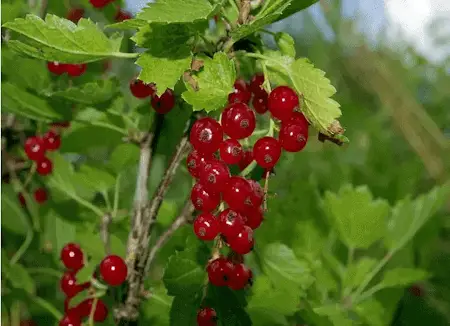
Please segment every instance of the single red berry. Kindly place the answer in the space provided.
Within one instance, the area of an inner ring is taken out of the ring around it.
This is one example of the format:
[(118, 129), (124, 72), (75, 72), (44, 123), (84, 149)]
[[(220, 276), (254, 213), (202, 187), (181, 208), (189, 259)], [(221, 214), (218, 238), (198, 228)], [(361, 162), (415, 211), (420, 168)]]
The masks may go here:
[(38, 174), (43, 176), (47, 175), (51, 173), (53, 169), (53, 165), (51, 161), (47, 157), (43, 157), (43, 158), (36, 162), (37, 166), (36, 170)]
[(249, 86), (250, 90), (255, 96), (256, 97), (260, 97), (265, 95), (267, 98), (267, 93), (263, 87), (264, 79), (264, 75), (260, 73), (256, 73), (252, 78)]
[[(95, 306), (94, 314), (93, 318), (95, 322), (103, 322), (107, 317), (108, 313), (108, 309), (102, 300), (98, 299)], [(95, 300), (91, 298), (83, 301), (75, 308), (80, 317), (89, 317), (91, 313), (92, 309), (94, 309), (93, 305)]]
[(230, 105), (223, 111), (221, 121), (222, 126), (224, 131), (230, 138), (239, 139), (247, 138), (252, 134), (255, 129), (256, 123), (256, 118), (254, 112), (244, 103), (235, 103)]
[(300, 112), (294, 111), (291, 117), (288, 121), (283, 122), (282, 124), (294, 124), (303, 126), (303, 128), (308, 129), (309, 125), (309, 123), (304, 115)]
[(245, 214), (246, 219), (245, 224), (251, 228), (253, 229), (257, 229), (262, 223), (264, 219), (262, 207), (257, 207), (259, 208), (254, 208), (250, 210), (246, 210), (246, 216)]
[(76, 23), (84, 16), (85, 12), (85, 10), (81, 8), (73, 8), (68, 12), (67, 17), (67, 19), (72, 21), (72, 22)]
[(207, 267), (208, 278), (210, 283), (216, 286), (226, 286), (228, 283), (231, 274), (234, 268), (232, 262), (225, 258), (221, 257), (210, 262)]
[(255, 96), (252, 101), (253, 108), (254, 108), (257, 113), (262, 114), (266, 113), (268, 110), (267, 104), (268, 100), (268, 98), (267, 93), (266, 95), (260, 96)]
[(243, 154), (243, 152), (241, 144), (235, 139), (228, 139), (223, 141), (220, 145), (219, 150), (220, 157), (222, 161), (223, 161), (227, 164), (237, 164), (241, 161)]
[(57, 75), (61, 75), (66, 72), (67, 66), (67, 65), (62, 63), (56, 62), (48, 62), (47, 65), (48, 70), (52, 73)]
[(243, 79), (239, 79), (235, 81), (234, 85), (234, 89), (233, 93), (229, 94), (228, 98), (228, 102), (231, 104), (236, 103), (243, 103), (248, 104), (251, 98), (251, 93), (248, 88), (248, 86)]
[(34, 193), (34, 197), (37, 203), (41, 204), (47, 201), (47, 191), (43, 188), (37, 188)]
[(46, 149), (43, 139), (37, 136), (33, 136), (26, 139), (24, 146), (24, 150), (27, 156), (30, 160), (34, 160), (34, 161), (42, 159), (44, 157)]
[(245, 178), (238, 176), (232, 176), (229, 181), (223, 193), (223, 199), (228, 205), (232, 209), (236, 211), (241, 211), (246, 207), (246, 203), (252, 192), (251, 186)]
[(81, 284), (77, 284), (76, 282), (76, 278), (75, 273), (77, 273), (72, 271), (68, 271), (63, 274), (63, 275), (60, 281), (60, 287), (63, 293), (69, 298), (71, 298), (77, 295), (77, 294), (90, 286), (89, 282), (87, 283)]
[(254, 158), (258, 165), (266, 169), (274, 167), (278, 161), (281, 155), (281, 146), (279, 142), (275, 138), (266, 136), (266, 137), (261, 138), (254, 144), (253, 151)]
[(260, 184), (257, 181), (250, 179), (248, 181), (252, 189), (252, 194), (251, 192), (250, 199), (253, 207), (258, 207), (262, 204), (264, 197), (264, 191)]
[(231, 289), (235, 290), (239, 290), (244, 288), (248, 283), (250, 278), (250, 271), (244, 264), (240, 263), (235, 265), (233, 271), (230, 276), (230, 281), (229, 279), (228, 285)]
[(220, 233), (227, 237), (234, 237), (238, 235), (244, 225), (244, 218), (238, 212), (234, 211), (229, 208), (227, 208), (219, 214), (218, 218), (219, 222)]
[(307, 125), (301, 124), (283, 123), (280, 129), (279, 136), (279, 142), (283, 149), (289, 152), (298, 152), (302, 150), (306, 146), (308, 138), (308, 130)]
[(58, 150), (61, 144), (61, 140), (60, 136), (56, 133), (54, 131), (50, 130), (43, 136), (43, 142), (46, 150), (51, 151), (53, 151)]
[(214, 157), (211, 155), (206, 154), (208, 155), (200, 154), (198, 151), (194, 150), (188, 154), (186, 162), (189, 173), (195, 178), (199, 178), (200, 174), (200, 173), (203, 169), (206, 161), (211, 159)]
[(100, 273), (104, 281), (108, 284), (112, 286), (117, 286), (122, 284), (126, 280), (127, 274), (127, 267), (123, 259), (116, 255), (110, 255), (105, 257), (100, 264)]
[(253, 151), (251, 150), (245, 150), (243, 153), (242, 158), (238, 164), (239, 169), (242, 171), (254, 160), (253, 155)]
[(115, 21), (117, 22), (121, 22), (125, 20), (127, 20), (133, 18), (131, 13), (128, 12), (123, 10), (119, 10), (116, 15), (115, 17)]
[(199, 151), (200, 153), (211, 154), (217, 151), (223, 139), (223, 131), (221, 125), (215, 120), (209, 117), (205, 117), (196, 121), (193, 125), (190, 134), (190, 141), (193, 146), (195, 150)]
[(294, 90), (287, 86), (279, 86), (272, 91), (269, 96), (268, 101), (268, 106), (269, 110), (274, 118), (284, 121), (290, 119), (294, 110), (299, 104), (299, 100), (297, 95)]
[(199, 239), (206, 241), (210, 241), (214, 239), (218, 235), (219, 231), (219, 224), (215, 216), (210, 213), (206, 212), (199, 215), (195, 220), (193, 224), (194, 232)]
[(18, 194), (18, 199), (22, 207), (26, 207), (26, 201), (24, 196), (20, 191)]
[(230, 172), (227, 165), (223, 162), (219, 160), (215, 159), (207, 160), (200, 173), (199, 181), (204, 185), (209, 192), (215, 192), (219, 193), (223, 191), (230, 177)]
[(198, 311), (197, 318), (197, 326), (216, 326), (218, 320), (216, 312), (213, 308), (207, 307), (204, 308)]
[(89, 0), (89, 1), (94, 8), (102, 8), (109, 4), (109, 3), (113, 1), (114, 0)]
[(170, 89), (166, 89), (166, 91), (159, 98), (157, 95), (153, 95), (151, 100), (151, 104), (153, 108), (157, 113), (161, 114), (165, 114), (171, 111), (172, 109), (175, 105), (175, 97), (172, 90)]
[(83, 75), (85, 72), (87, 68), (87, 65), (85, 64), (69, 64), (66, 66), (66, 70), (69, 76), (73, 77), (77, 77)]
[(141, 80), (137, 79), (133, 79), (130, 83), (129, 87), (131, 92), (134, 97), (141, 99), (148, 97), (153, 95), (155, 91), (154, 84), (147, 84), (145, 83)]
[(197, 210), (205, 212), (210, 212), (214, 210), (218, 206), (220, 202), (220, 193), (208, 191), (204, 185), (200, 183), (196, 183), (192, 189), (190, 197), (193, 205)]
[(236, 237), (228, 238), (227, 237), (227, 241), (233, 251), (239, 254), (244, 255), (248, 253), (253, 249), (254, 243), (253, 233), (253, 229), (246, 225), (245, 225)]
[(81, 321), (80, 317), (79, 317), (73, 313), (70, 313), (65, 316), (59, 322), (59, 326), (81, 326)]
[(67, 243), (62, 249), (60, 254), (60, 258), (66, 268), (75, 271), (75, 272), (81, 269), (84, 265), (84, 255), (81, 249), (78, 244), (72, 243)]

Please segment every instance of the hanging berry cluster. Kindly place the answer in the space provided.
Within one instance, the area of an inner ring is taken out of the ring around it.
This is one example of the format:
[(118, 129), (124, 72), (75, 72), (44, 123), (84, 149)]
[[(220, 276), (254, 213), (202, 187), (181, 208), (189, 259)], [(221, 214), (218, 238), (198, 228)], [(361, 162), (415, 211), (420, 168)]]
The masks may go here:
[[(194, 232), (199, 239), (206, 241), (217, 240), (219, 251), (222, 242), (231, 249), (232, 255), (242, 256), (250, 252), (254, 245), (253, 231), (261, 225), (265, 211), (262, 206), (266, 199), (266, 192), (257, 181), (246, 178), (246, 175), (231, 175), (229, 165), (238, 165), (241, 171), (247, 174), (245, 170), (253, 161), (265, 170), (267, 176), (279, 160), (283, 149), (288, 152), (299, 152), (305, 147), (308, 137), (308, 122), (301, 112), (296, 111), (299, 107), (299, 96), (289, 86), (279, 86), (269, 93), (263, 87), (265, 77), (261, 74), (256, 74), (248, 85), (243, 79), (238, 79), (234, 85), (234, 92), (229, 95), (229, 104), (222, 112), (220, 122), (210, 117), (201, 118), (193, 124), (190, 134), (190, 142), (193, 148), (186, 159), (189, 173), (197, 180), (191, 191), (191, 201), (196, 210), (201, 212), (193, 223)], [(242, 289), (252, 280), (252, 272), (241, 262), (236, 263), (222, 256), (214, 257), (207, 266), (209, 283), (216, 286), (227, 286), (234, 290)], [(244, 148), (245, 140), (256, 131), (256, 113), (263, 114), (270, 111), (271, 119), (271, 128), (278, 130), (278, 137), (274, 137), (273, 131), (258, 139), (251, 148)], [(217, 318), (214, 308), (204, 307), (197, 315), (198, 325), (215, 325)]]
[(152, 83), (147, 84), (142, 81), (138, 79), (133, 79), (130, 83), (130, 90), (133, 96), (139, 99), (144, 99), (151, 96), (151, 106), (157, 113), (161, 114), (165, 114), (171, 111), (175, 105), (175, 97), (173, 91), (170, 89), (166, 89), (164, 93), (160, 96), (156, 96), (156, 85)]
[[(105, 321), (108, 315), (108, 309), (104, 302), (98, 298), (94, 299), (96, 294), (91, 282), (86, 282), (81, 284), (77, 284), (76, 274), (84, 267), (84, 255), (78, 244), (70, 243), (65, 245), (61, 252), (60, 258), (67, 270), (66, 270), (61, 279), (60, 284), (61, 291), (65, 294), (66, 298), (64, 302), (65, 316), (59, 321), (59, 326), (81, 326), (83, 318), (89, 318), (92, 314), (94, 322), (101, 322)], [(122, 258), (115, 255), (109, 255), (102, 260), (99, 267), (101, 278), (104, 282), (111, 286), (117, 286), (122, 284), (125, 280), (127, 276), (127, 268)], [(89, 289), (89, 293), (92, 297), (85, 300), (74, 307), (70, 307), (70, 300), (85, 289)]]

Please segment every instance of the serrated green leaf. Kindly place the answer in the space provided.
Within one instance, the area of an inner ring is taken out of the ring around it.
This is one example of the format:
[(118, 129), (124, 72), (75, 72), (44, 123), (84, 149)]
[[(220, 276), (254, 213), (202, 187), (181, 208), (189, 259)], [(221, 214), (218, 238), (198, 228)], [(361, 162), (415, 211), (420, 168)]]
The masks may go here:
[(367, 248), (382, 237), (385, 234), (387, 222), (386, 221), (390, 208), (387, 201), (379, 199), (374, 200), (368, 186), (362, 186), (354, 188), (350, 185), (346, 185), (341, 188), (337, 194), (326, 192), (324, 197), (323, 204), (325, 210), (338, 231), (341, 239), (349, 248)]
[(26, 39), (27, 43), (15, 40), (9, 41), (9, 45), (15, 50), (37, 58), (49, 61), (55, 61), (67, 63), (82, 63), (95, 61), (104, 59), (108, 57), (135, 57), (134, 54), (120, 53), (121, 36), (116, 34), (109, 38), (101, 31), (97, 25), (88, 19), (83, 18), (79, 21), (78, 26), (69, 20), (50, 14), (46, 16), (45, 21), (35, 15), (29, 14), (24, 18), (19, 18), (5, 24), (2, 26), (23, 35)]
[(103, 170), (85, 164), (80, 167), (80, 170), (76, 173), (77, 177), (81, 179), (83, 182), (99, 192), (105, 192), (112, 188), (115, 184), (115, 180), (114, 176)]
[(283, 32), (277, 32), (275, 36), (275, 40), (281, 52), (285, 55), (295, 58), (296, 54), (295, 46), (295, 42), (292, 36), (287, 33)]
[(196, 91), (189, 85), (187, 85), (188, 90), (183, 93), (182, 96), (185, 101), (193, 106), (193, 111), (199, 111), (204, 109), (208, 112), (210, 112), (224, 107), (227, 102), (229, 94), (233, 91), (233, 87), (236, 77), (236, 72), (233, 60), (229, 60), (226, 54), (222, 52), (219, 52), (215, 54), (213, 59), (209, 58), (201, 58), (204, 62), (203, 70), (198, 75), (193, 77), (198, 82), (198, 91)]
[(58, 91), (49, 94), (47, 95), (54, 96), (64, 98), (71, 101), (84, 104), (91, 105), (105, 102), (109, 100), (115, 96), (119, 90), (119, 84), (117, 79), (101, 79), (94, 82), (90, 82), (77, 87), (70, 87), (64, 90)]
[(393, 269), (387, 270), (384, 274), (382, 281), (380, 282), (380, 286), (387, 288), (388, 287), (401, 287), (409, 285), (426, 279), (430, 276), (428, 272), (424, 270), (411, 268), (395, 268)]
[(319, 0), (292, 0), (290, 6), (278, 17), (276, 21), (278, 21), (286, 18), (298, 12), (307, 8), (318, 1)]
[(22, 289), (31, 294), (35, 292), (35, 283), (33, 279), (29, 274), (25, 267), (19, 264), (13, 264), (15, 265), (10, 265), (6, 274), (7, 279), (11, 282), (12, 286), (18, 289)]
[(140, 149), (134, 144), (121, 144), (117, 146), (111, 154), (109, 161), (109, 164), (115, 172), (119, 174), (125, 167), (136, 164), (139, 160), (140, 154)]
[(190, 326), (197, 326), (197, 314), (199, 307), (201, 303), (201, 295), (196, 295), (192, 296), (176, 296), (173, 300), (172, 305), (170, 311), (170, 326), (176, 326), (183, 325)]
[(8, 231), (15, 233), (19, 235), (26, 235), (30, 226), (28, 222), (27, 224), (28, 217), (25, 212), (22, 208), (17, 195), (13, 190), (12, 186), (6, 185), (2, 185), (1, 208), (1, 227)]
[(175, 254), (170, 257), (164, 272), (163, 280), (169, 295), (176, 296), (178, 295), (185, 296), (199, 292), (203, 286), (206, 275), (205, 269), (202, 267), (195, 261), (188, 259), (179, 257), (179, 255)]
[(359, 286), (363, 282), (365, 277), (371, 272), (378, 262), (377, 260), (369, 257), (362, 257), (352, 264), (350, 266), (345, 274), (345, 278), (343, 282), (343, 286), (351, 290)]
[(46, 101), (26, 91), (11, 83), (2, 83), (1, 87), (2, 101), (2, 107), (5, 112), (10, 112), (31, 119), (41, 121), (57, 121), (61, 119), (61, 115), (52, 109)]
[(177, 82), (186, 70), (190, 69), (192, 58), (192, 54), (190, 48), (186, 43), (191, 36), (190, 32), (183, 24), (157, 25), (148, 25), (141, 28), (132, 39), (136, 44), (149, 49), (142, 54), (136, 62), (142, 69), (138, 78), (147, 83), (155, 83), (157, 88), (157, 95), (161, 95), (168, 88), (173, 89)]
[[(166, 290), (163, 285), (158, 286), (150, 288), (151, 294), (151, 300), (145, 300), (142, 304), (142, 314), (146, 317), (152, 320), (155, 324), (163, 326), (168, 326), (170, 323), (170, 311), (174, 298), (167, 295)], [(177, 325), (188, 325), (190, 324), (180, 323)], [(196, 310), (194, 307), (194, 313)]]

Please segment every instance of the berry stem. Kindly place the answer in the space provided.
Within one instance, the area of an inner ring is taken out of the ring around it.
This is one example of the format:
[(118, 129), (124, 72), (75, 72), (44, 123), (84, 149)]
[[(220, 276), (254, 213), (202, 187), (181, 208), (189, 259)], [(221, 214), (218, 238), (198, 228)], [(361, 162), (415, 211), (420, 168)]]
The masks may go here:
[(49, 312), (50, 314), (54, 316), (56, 320), (58, 320), (62, 319), (63, 316), (61, 312), (57, 309), (49, 302), (46, 300), (40, 297), (36, 296), (32, 296), (31, 298), (33, 303), (37, 304), (38, 305)]
[(264, 193), (264, 201), (263, 199), (264, 207), (264, 212), (267, 212), (268, 209), (267, 205), (267, 201), (268, 193), (269, 183), (270, 171), (267, 171), (265, 176)]
[(101, 238), (104, 245), (105, 253), (106, 255), (110, 255), (111, 251), (110, 241), (109, 226), (110, 225), (112, 221), (112, 217), (110, 213), (105, 213), (102, 218), (100, 231)]
[(33, 235), (34, 235), (32, 230), (31, 227), (29, 227), (24, 241), (22, 244), (11, 259), (10, 262), (11, 265), (13, 265), (19, 261), (20, 259), (25, 253), (29, 246), (30, 246), (33, 239)]
[(91, 309), (88, 322), (89, 322), (89, 326), (94, 326), (94, 316), (97, 306), (98, 299), (96, 296), (93, 300), (92, 305), (92, 309)]
[(36, 162), (33, 162), (31, 167), (23, 184), (23, 188), (25, 191), (28, 185), (31, 181), (33, 177), (36, 172), (37, 166)]

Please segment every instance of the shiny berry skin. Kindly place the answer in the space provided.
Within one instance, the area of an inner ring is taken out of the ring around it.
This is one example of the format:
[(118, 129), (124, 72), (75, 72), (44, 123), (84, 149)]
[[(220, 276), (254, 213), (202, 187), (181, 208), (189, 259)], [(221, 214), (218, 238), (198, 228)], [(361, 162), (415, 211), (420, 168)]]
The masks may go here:
[(200, 173), (199, 181), (204, 185), (209, 192), (215, 192), (219, 193), (223, 191), (230, 177), (230, 172), (227, 165), (223, 162), (216, 159), (212, 159), (207, 161)]
[(198, 183), (192, 187), (190, 198), (193, 205), (197, 210), (205, 212), (210, 212), (218, 206), (220, 202), (220, 193), (208, 191), (206, 187), (202, 183)]
[(264, 75), (260, 73), (256, 73), (252, 78), (250, 82), (249, 88), (251, 92), (256, 96), (254, 97), (260, 97), (265, 95), (267, 98), (267, 93), (264, 89), (263, 87), (264, 79)]
[(222, 161), (229, 165), (233, 164), (237, 164), (241, 161), (243, 154), (243, 152), (241, 144), (235, 139), (228, 139), (223, 141), (220, 145), (219, 150), (220, 157)]
[(218, 320), (216, 312), (213, 308), (207, 307), (204, 308), (198, 311), (197, 318), (197, 326), (216, 326), (217, 324), (217, 320)]
[(254, 144), (253, 151), (254, 158), (258, 165), (259, 165), (263, 168), (273, 168), (278, 161), (281, 155), (281, 146), (279, 142), (275, 138), (266, 136), (261, 138)]
[(223, 192), (223, 199), (228, 205), (232, 209), (236, 211), (240, 211), (246, 208), (246, 202), (250, 196), (252, 192), (251, 186), (245, 178), (238, 176), (232, 176), (229, 181)]
[(66, 70), (69, 76), (74, 77), (78, 77), (84, 74), (87, 68), (87, 65), (85, 64), (69, 64), (66, 66)]
[(214, 239), (219, 233), (219, 224), (215, 216), (208, 212), (198, 215), (193, 224), (194, 232), (199, 239), (206, 241), (210, 241)]
[(73, 313), (70, 313), (62, 318), (59, 322), (59, 326), (81, 326), (81, 320), (78, 316)]
[(75, 272), (81, 269), (84, 265), (84, 255), (81, 249), (77, 244), (73, 243), (67, 243), (62, 249), (60, 254), (60, 258), (66, 268), (75, 271)]
[(244, 264), (240, 263), (235, 265), (233, 271), (230, 276), (230, 279), (228, 283), (228, 287), (234, 290), (238, 290), (242, 289), (249, 283), (250, 275), (250, 271)]
[(109, 3), (113, 1), (114, 0), (89, 0), (89, 1), (94, 8), (102, 8), (109, 4)]
[(188, 154), (186, 162), (188, 170), (192, 177), (197, 178), (199, 178), (200, 174), (200, 173), (204, 167), (206, 161), (211, 159), (214, 157), (211, 155), (204, 155), (195, 150), (193, 150)]
[(48, 197), (47, 195), (47, 191), (43, 188), (38, 188), (34, 193), (34, 197), (37, 203), (41, 204), (47, 201)]
[(254, 245), (253, 230), (252, 228), (246, 225), (247, 226), (244, 226), (236, 237), (228, 238), (227, 237), (227, 241), (233, 251), (239, 254), (244, 255), (248, 253), (252, 250)]
[(251, 98), (251, 93), (249, 90), (247, 85), (243, 79), (239, 79), (235, 81), (234, 85), (234, 89), (233, 93), (229, 94), (228, 98), (228, 102), (231, 104), (236, 103), (243, 103), (248, 104)]
[(268, 107), (273, 117), (282, 121), (285, 121), (291, 118), (293, 110), (299, 105), (299, 99), (297, 95), (294, 90), (287, 86), (279, 86), (272, 91), (269, 96), (268, 101)]
[(115, 21), (117, 22), (121, 22), (125, 20), (131, 19), (132, 17), (131, 13), (127, 12), (128, 11), (119, 10), (116, 15), (115, 17)]
[(104, 281), (108, 284), (112, 286), (117, 286), (122, 284), (126, 280), (127, 274), (127, 267), (123, 259), (116, 255), (110, 255), (105, 257), (100, 264), (100, 273)]
[(234, 266), (231, 261), (225, 258), (221, 257), (210, 262), (207, 267), (208, 278), (210, 283), (216, 286), (227, 286), (231, 273), (233, 272)]
[(26, 207), (26, 202), (25, 198), (23, 194), (19, 192), (18, 195), (18, 199), (22, 207)]
[(234, 211), (229, 208), (227, 208), (219, 214), (218, 218), (219, 222), (220, 233), (227, 237), (234, 237), (238, 235), (242, 228), (245, 224), (244, 219), (238, 212)]
[(66, 271), (68, 272), (65, 272), (60, 281), (60, 287), (62, 291), (68, 298), (72, 298), (80, 292), (89, 287), (89, 283), (85, 284), (81, 284), (81, 285), (76, 283), (76, 279), (75, 272), (71, 271)]
[(302, 127), (308, 129), (309, 125), (309, 123), (304, 115), (300, 112), (294, 111), (291, 117), (288, 121), (283, 122), (283, 124), (294, 124), (304, 126)]
[(48, 70), (52, 73), (57, 75), (61, 75), (66, 72), (67, 65), (62, 63), (56, 62), (48, 62), (47, 65)]
[(134, 97), (141, 99), (148, 97), (153, 95), (155, 91), (154, 86), (153, 84), (147, 84), (142, 81), (143, 80), (136, 79), (134, 79), (130, 82), (129, 87), (131, 92)]
[(268, 103), (268, 98), (267, 93), (266, 95), (260, 96), (255, 96), (252, 101), (252, 104), (254, 109), (257, 113), (262, 114), (266, 113), (268, 110), (267, 101)]
[(48, 158), (44, 157), (42, 158), (36, 162), (37, 166), (36, 171), (39, 175), (43, 176), (47, 175), (51, 173), (53, 169), (53, 165), (51, 161)]
[(252, 134), (255, 129), (256, 124), (256, 120), (254, 112), (244, 103), (235, 103), (228, 106), (222, 113), (221, 122), (223, 130), (230, 138), (239, 139), (247, 138)]
[(30, 160), (34, 160), (34, 161), (42, 159), (44, 157), (46, 149), (43, 139), (39, 137), (35, 136), (26, 139), (24, 146), (24, 150), (27, 156)]
[[(93, 318), (95, 322), (103, 322), (107, 317), (108, 313), (108, 309), (102, 300), (98, 299), (95, 306), (94, 314)], [(78, 313), (80, 317), (89, 317), (93, 308), (94, 300), (93, 298), (82, 301), (75, 309), (76, 313)]]
[(250, 179), (248, 181), (252, 189), (252, 194), (251, 192), (250, 198), (251, 202), (254, 207), (258, 207), (262, 204), (264, 197), (264, 191), (260, 184), (257, 181)]
[(76, 23), (84, 16), (85, 12), (85, 10), (81, 8), (74, 8), (70, 10), (67, 15), (67, 19), (72, 21), (72, 22)]
[(46, 150), (50, 151), (54, 151), (60, 148), (61, 143), (61, 139), (59, 135), (53, 131), (51, 130), (50, 129), (43, 137), (43, 142)]
[(211, 154), (217, 151), (223, 139), (223, 133), (222, 126), (215, 120), (209, 117), (205, 117), (198, 120), (193, 124), (190, 134), (190, 141), (195, 150), (205, 154)]
[(280, 127), (279, 138), (279, 142), (283, 149), (289, 152), (298, 152), (302, 150), (306, 146), (308, 138), (308, 128), (306, 124), (306, 129), (304, 123), (301, 124), (285, 123)]
[(262, 223), (264, 219), (262, 207), (257, 207), (259, 208), (255, 208), (246, 211), (246, 220), (245, 224), (251, 228), (253, 229), (257, 229)]
[(243, 153), (242, 158), (238, 164), (239, 169), (242, 171), (254, 160), (253, 155), (253, 151), (251, 150), (245, 150)]
[(160, 114), (165, 114), (171, 111), (172, 109), (175, 105), (175, 97), (172, 90), (170, 89), (166, 89), (166, 90), (160, 97), (156, 95), (156, 94), (152, 96), (151, 103), (152, 106), (155, 111)]

